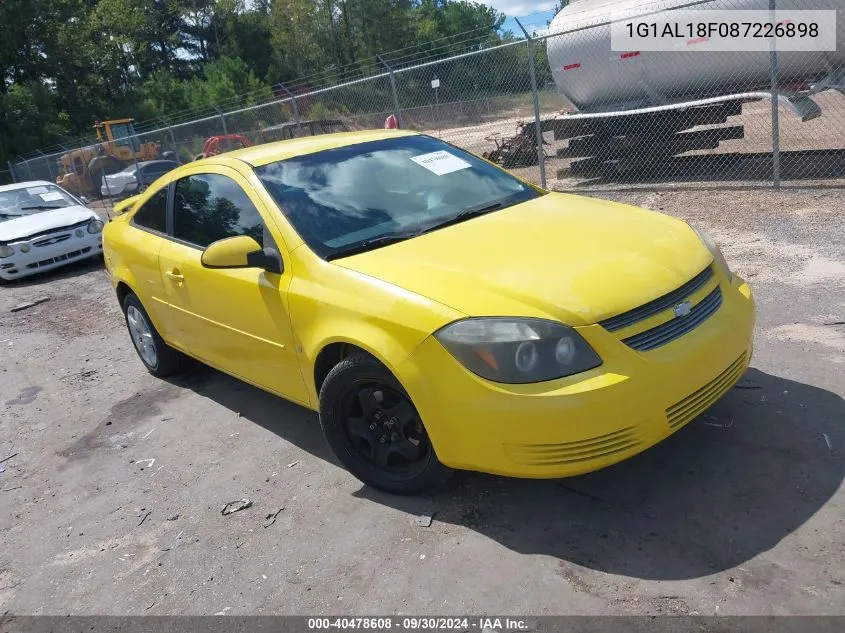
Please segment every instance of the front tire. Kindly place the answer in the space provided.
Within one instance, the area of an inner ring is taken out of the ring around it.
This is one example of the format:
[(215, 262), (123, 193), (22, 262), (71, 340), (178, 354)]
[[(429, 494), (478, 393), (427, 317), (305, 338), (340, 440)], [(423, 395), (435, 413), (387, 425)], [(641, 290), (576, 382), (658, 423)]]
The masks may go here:
[(409, 396), (399, 382), (387, 368), (371, 355), (361, 353), (351, 355), (336, 365), (328, 374), (320, 390), (320, 421), (323, 432), (334, 453), (347, 469), (365, 484), (387, 492), (401, 494), (417, 494), (431, 490), (445, 483), (453, 471), (439, 462), (421, 419)]
[(123, 303), (123, 309), (131, 340), (139, 357), (149, 372), (156, 377), (165, 377), (178, 372), (183, 368), (185, 359), (184, 355), (167, 345), (158, 333), (147, 313), (137, 296), (130, 292), (125, 297)]

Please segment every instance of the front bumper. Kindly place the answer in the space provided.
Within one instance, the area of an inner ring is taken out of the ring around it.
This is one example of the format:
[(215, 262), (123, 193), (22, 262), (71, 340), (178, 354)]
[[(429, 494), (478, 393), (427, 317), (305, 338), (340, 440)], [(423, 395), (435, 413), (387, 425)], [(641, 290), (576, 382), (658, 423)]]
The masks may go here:
[(439, 459), (449, 467), (520, 477), (548, 478), (570, 476), (596, 470), (631, 457), (668, 437), (708, 408), (739, 380), (749, 364), (753, 342), (754, 302), (750, 287), (736, 276), (732, 282), (722, 278), (723, 300), (721, 308), (695, 329), (668, 344), (646, 352), (636, 352), (598, 324), (577, 329), (605, 361), (600, 367), (574, 376), (537, 384), (508, 385), (489, 382), (466, 370), (431, 336), (397, 369), (424, 422)]
[[(73, 262), (102, 254), (102, 233), (88, 233), (83, 225), (84, 236), (80, 237), (76, 236), (75, 230), (58, 230), (55, 235), (41, 236), (30, 241), (21, 241), (10, 245), (15, 249), (15, 253), (9, 257), (0, 259), (0, 278), (7, 280), (13, 280), (25, 277), (36, 273), (48, 271)], [(37, 243), (60, 237), (65, 235), (70, 236), (55, 243), (37, 246)], [(29, 251), (24, 253), (19, 250), (23, 243), (28, 243), (30, 247)]]

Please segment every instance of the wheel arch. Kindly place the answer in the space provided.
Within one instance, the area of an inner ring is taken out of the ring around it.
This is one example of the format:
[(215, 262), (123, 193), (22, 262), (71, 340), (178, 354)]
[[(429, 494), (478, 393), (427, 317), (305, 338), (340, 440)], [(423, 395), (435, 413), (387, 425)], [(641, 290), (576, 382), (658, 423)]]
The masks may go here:
[(318, 396), (325, 379), (331, 369), (344, 359), (357, 352), (373, 355), (361, 347), (352, 343), (343, 341), (334, 342), (326, 344), (318, 353), (315, 359), (313, 371), (314, 390)]
[(144, 309), (153, 326), (167, 345), (173, 345), (170, 341), (170, 332), (162, 316), (157, 309), (160, 304), (152, 299), (146, 300), (134, 289), (140, 286), (134, 278), (128, 278), (124, 276), (116, 276), (114, 283), (114, 287), (116, 295), (121, 311), (124, 312), (124, 301), (129, 294), (133, 294)]
[[(337, 365), (343, 359), (356, 352), (370, 355), (378, 361), (402, 383), (401, 377), (397, 374), (396, 365), (388, 360), (391, 353), (386, 354), (375, 346), (350, 337), (334, 337), (324, 341), (316, 347), (316, 352), (313, 356), (314, 360), (311, 369), (311, 379), (307, 385), (314, 405), (319, 407), (319, 392), (326, 377), (333, 367)], [(395, 340), (384, 333), (380, 336), (388, 345), (385, 349), (389, 349), (393, 352), (401, 352), (401, 348)], [(407, 354), (402, 353), (402, 359)]]
[(115, 290), (119, 304), (122, 308), (124, 301), (127, 295), (131, 293), (136, 294), (132, 289), (129, 284), (122, 280), (119, 280), (115, 286)]

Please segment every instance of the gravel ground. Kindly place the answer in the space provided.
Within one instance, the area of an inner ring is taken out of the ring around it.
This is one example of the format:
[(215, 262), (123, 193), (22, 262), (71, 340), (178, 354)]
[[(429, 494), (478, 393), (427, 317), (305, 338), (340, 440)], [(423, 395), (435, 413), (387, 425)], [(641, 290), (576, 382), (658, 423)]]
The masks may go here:
[[(845, 614), (845, 489), (845, 233), (841, 209), (845, 196), (840, 190), (609, 192), (607, 197), (643, 205), (700, 223), (720, 239), (736, 270), (752, 282), (760, 304), (754, 360), (744, 382), (698, 420), (662, 444), (625, 463), (591, 475), (559, 481), (521, 481), (476, 474), (460, 474), (447, 489), (429, 498), (398, 498), (368, 490), (338, 466), (322, 438), (315, 415), (200, 365), (172, 382), (151, 378), (136, 358), (101, 262), (95, 261), (0, 288), (0, 457), (15, 455), (0, 465), (0, 610), (18, 614), (532, 613), (540, 614)], [(222, 504), (245, 497), (253, 501), (251, 508), (222, 517)], [(50, 301), (13, 313), (11, 307), (40, 296)]]

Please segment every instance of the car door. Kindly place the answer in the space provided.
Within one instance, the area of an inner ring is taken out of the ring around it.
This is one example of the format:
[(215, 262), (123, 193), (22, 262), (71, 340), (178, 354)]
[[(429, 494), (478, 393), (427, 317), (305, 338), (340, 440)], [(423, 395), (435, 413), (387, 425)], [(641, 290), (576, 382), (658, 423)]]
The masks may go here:
[(290, 282), (290, 270), (278, 274), (255, 268), (231, 269), (206, 269), (201, 262), (202, 250), (215, 241), (239, 235), (249, 235), (263, 246), (281, 246), (268, 228), (267, 210), (247, 181), (233, 169), (221, 166), (208, 166), (178, 180), (173, 185), (171, 240), (162, 249), (160, 255), (161, 272), (179, 342), (192, 355), (217, 368), (290, 399), (307, 403), (307, 395), (301, 373), (285, 294)]
[(166, 186), (151, 195), (133, 215), (129, 223), (130, 228), (121, 234), (120, 252), (135, 281), (133, 289), (148, 312), (156, 328), (165, 339), (169, 339), (168, 322), (168, 302), (162, 280), (159, 259), (161, 247), (168, 242), (166, 217), (168, 197), (168, 190)]

